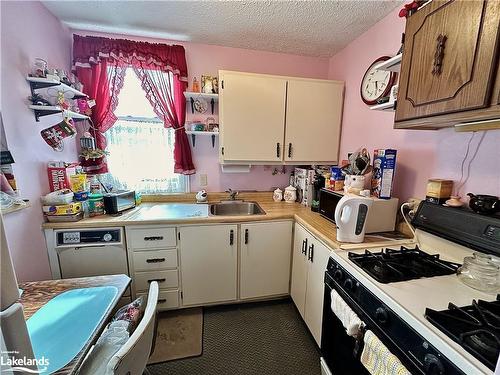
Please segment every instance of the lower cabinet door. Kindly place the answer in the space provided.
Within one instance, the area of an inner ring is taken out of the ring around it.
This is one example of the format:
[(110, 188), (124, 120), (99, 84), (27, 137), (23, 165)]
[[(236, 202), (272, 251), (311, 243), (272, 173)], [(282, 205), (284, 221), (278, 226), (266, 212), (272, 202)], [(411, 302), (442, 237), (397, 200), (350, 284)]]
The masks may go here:
[(313, 238), (312, 243), (308, 244), (307, 255), (307, 260), (309, 268), (307, 278), (307, 289), (305, 307), (305, 315), (304, 319), (311, 333), (319, 346), (321, 345), (321, 335), (323, 308), (324, 292), (324, 281), (325, 273), (330, 253), (329, 249)]
[(241, 225), (240, 240), (241, 257), (240, 268), (241, 272), (240, 281), (240, 299), (249, 299), (277, 295), (284, 295), (289, 293), (292, 243), (292, 221), (284, 222), (270, 222)]
[(308, 232), (303, 227), (298, 224), (295, 224), (295, 229), (293, 245), (293, 255), (291, 281), (291, 289), (290, 293), (293, 301), (301, 315), (303, 319), (304, 317), (306, 299), (307, 277), (308, 265), (307, 260)]
[(189, 305), (206, 304), (236, 300), (237, 294), (237, 225), (208, 225), (204, 226), (189, 226), (180, 228), (180, 256), (181, 270), (182, 302), (184, 306)]

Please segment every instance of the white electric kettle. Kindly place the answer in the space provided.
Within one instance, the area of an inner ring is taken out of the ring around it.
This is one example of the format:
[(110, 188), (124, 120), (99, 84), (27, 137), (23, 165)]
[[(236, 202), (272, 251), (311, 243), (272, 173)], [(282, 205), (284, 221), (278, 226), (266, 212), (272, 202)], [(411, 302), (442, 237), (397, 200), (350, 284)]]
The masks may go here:
[(335, 210), (335, 222), (337, 226), (337, 240), (341, 242), (346, 242), (359, 243), (363, 242), (365, 234), (365, 226), (368, 213), (373, 202), (372, 198), (359, 196), (360, 195), (345, 194), (339, 201)]

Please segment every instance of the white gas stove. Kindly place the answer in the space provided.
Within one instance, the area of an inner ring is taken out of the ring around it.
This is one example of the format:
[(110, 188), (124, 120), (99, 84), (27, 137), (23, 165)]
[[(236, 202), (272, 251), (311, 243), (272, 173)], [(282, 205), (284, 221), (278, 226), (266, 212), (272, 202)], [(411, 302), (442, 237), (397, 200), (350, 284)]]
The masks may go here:
[[(491, 313), (490, 304), (479, 302), (479, 308), (470, 305), (479, 300), (490, 302), (496, 301), (496, 294), (485, 293), (471, 288), (462, 283), (456, 275), (456, 270), (462, 263), (465, 256), (472, 256), (473, 250), (450, 240), (459, 234), (469, 247), (475, 240), (479, 245), (476, 250), (492, 252), (492, 248), (500, 252), (500, 239), (495, 236), (500, 227), (500, 217), (486, 218), (466, 211), (460, 212), (441, 211), (443, 207), (426, 205), (416, 213), (422, 217), (417, 221), (416, 242), (378, 248), (349, 250), (338, 250), (332, 253), (325, 278), (325, 306), (328, 288), (337, 290), (348, 304), (372, 330), (379, 333), (380, 337), (396, 354), (412, 374), (492, 374), (500, 351), (500, 316), (491, 315), (491, 319), (482, 319), (484, 309)], [(350, 371), (363, 371), (357, 367), (356, 354), (353, 359), (351, 368), (344, 359), (345, 368), (337, 365), (335, 355), (332, 356), (328, 333), (323, 333), (322, 352), (333, 373), (346, 373)], [(444, 221), (449, 223), (459, 219), (468, 225), (468, 229), (458, 228), (448, 231), (438, 225)], [(336, 324), (328, 321), (336, 319), (327, 316), (323, 323), (325, 331)], [(500, 302), (494, 302), (492, 308), (500, 313)], [(454, 336), (458, 328), (457, 321), (466, 326)], [(436, 220), (427, 220), (429, 215), (436, 215)], [(354, 345), (350, 339), (346, 339), (345, 345)], [(437, 235), (441, 230), (448, 239)], [(441, 313), (451, 307), (453, 311)], [(454, 308), (467, 306), (464, 310)]]

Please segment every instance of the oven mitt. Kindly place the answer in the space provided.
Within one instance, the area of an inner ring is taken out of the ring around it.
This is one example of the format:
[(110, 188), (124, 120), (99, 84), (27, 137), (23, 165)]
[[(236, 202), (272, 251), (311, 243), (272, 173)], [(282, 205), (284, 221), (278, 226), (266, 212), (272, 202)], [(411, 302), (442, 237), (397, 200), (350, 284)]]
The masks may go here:
[(335, 289), (332, 289), (331, 294), (331, 309), (341, 322), (345, 329), (348, 335), (357, 338), (361, 337), (364, 324), (357, 315), (347, 304), (337, 292)]
[(59, 123), (48, 128), (44, 129), (40, 132), (42, 137), (49, 146), (56, 150), (61, 150), (62, 140), (76, 134), (76, 130), (73, 125), (71, 120), (65, 118)]
[(372, 331), (367, 330), (364, 335), (364, 348), (361, 357), (361, 362), (371, 375), (410, 375), (411, 374), (394, 354), (389, 351), (389, 350)]

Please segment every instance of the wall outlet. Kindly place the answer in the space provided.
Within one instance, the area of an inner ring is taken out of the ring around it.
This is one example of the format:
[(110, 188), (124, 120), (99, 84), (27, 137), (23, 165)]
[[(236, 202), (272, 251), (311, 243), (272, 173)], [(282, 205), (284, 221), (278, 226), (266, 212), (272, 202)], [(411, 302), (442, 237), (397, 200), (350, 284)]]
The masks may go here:
[(207, 178), (207, 174), (200, 174), (199, 177), (199, 185), (202, 187), (206, 187), (208, 185)]

